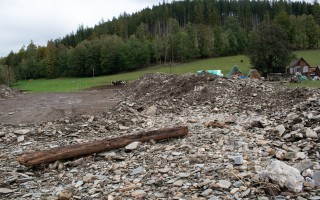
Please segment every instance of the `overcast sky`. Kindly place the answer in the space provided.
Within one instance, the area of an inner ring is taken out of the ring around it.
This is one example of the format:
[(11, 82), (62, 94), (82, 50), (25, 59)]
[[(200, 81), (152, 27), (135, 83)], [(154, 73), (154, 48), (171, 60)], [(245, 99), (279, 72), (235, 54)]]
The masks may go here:
[[(7, 56), (12, 49), (15, 52), (19, 51), (23, 45), (27, 46), (31, 40), (38, 45), (46, 45), (48, 40), (63, 37), (67, 34), (77, 30), (78, 26), (82, 24), (85, 26), (92, 27), (104, 18), (104, 22), (114, 17), (118, 17), (121, 13), (125, 12), (130, 14), (134, 12), (139, 11), (147, 7), (152, 7), (152, 5), (158, 5), (163, 0), (0, 0), (0, 57)], [(171, 0), (166, 0), (166, 2), (171, 2)]]

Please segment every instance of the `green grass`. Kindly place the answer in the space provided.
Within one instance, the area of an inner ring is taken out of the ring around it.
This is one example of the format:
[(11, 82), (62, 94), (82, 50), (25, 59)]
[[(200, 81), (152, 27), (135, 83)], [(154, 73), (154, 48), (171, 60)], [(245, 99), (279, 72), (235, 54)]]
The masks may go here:
[[(18, 81), (14, 87), (18, 89), (24, 90), (30, 92), (71, 92), (78, 91), (95, 86), (105, 85), (117, 80), (126, 80), (126, 81), (138, 79), (138, 78), (147, 73), (153, 73), (157, 72), (181, 74), (188, 73), (194, 73), (199, 70), (212, 70), (217, 69), (221, 70), (224, 75), (228, 74), (231, 68), (236, 64), (245, 75), (249, 71), (251, 66), (248, 58), (244, 55), (240, 55), (236, 56), (214, 58), (208, 59), (196, 60), (192, 62), (175, 64), (158, 65), (142, 69), (132, 72), (118, 74), (114, 75), (97, 77), (93, 78), (66, 78), (50, 79), (28, 80)], [(294, 53), (299, 57), (304, 57), (309, 64), (313, 66), (320, 65), (320, 50), (314, 50), (312, 51), (298, 51)], [(302, 83), (308, 87), (317, 84), (312, 82), (310, 83)], [(318, 87), (317, 85), (312, 87)]]
[(306, 81), (302, 83), (290, 83), (290, 85), (288, 86), (293, 87), (303, 87), (316, 88), (320, 88), (320, 80), (315, 81), (311, 80), (307, 80), (309, 81)]

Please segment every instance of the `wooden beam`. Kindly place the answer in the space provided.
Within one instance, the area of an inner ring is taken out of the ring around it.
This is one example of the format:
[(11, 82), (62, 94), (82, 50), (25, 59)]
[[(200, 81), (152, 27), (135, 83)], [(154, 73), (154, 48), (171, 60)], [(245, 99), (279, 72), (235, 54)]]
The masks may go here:
[(155, 130), (143, 132), (137, 134), (121, 136), (116, 138), (106, 139), (91, 142), (82, 144), (71, 145), (60, 147), (58, 147), (47, 150), (32, 152), (27, 153), (17, 158), (18, 162), (22, 165), (29, 166), (36, 165), (44, 163), (49, 163), (58, 160), (62, 160), (79, 157), (111, 150), (125, 147), (127, 145), (135, 141), (146, 142), (152, 140), (157, 141), (180, 137), (188, 135), (188, 127), (174, 127), (176, 128), (171, 128)]

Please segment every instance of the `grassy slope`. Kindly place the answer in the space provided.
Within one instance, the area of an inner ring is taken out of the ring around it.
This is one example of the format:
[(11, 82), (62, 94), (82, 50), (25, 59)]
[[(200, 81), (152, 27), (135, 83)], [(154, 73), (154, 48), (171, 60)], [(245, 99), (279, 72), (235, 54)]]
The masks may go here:
[[(32, 92), (47, 92), (78, 91), (82, 89), (100, 85), (110, 84), (111, 81), (118, 80), (133, 80), (138, 78), (144, 74), (149, 73), (161, 72), (168, 73), (173, 73), (180, 74), (189, 72), (194, 73), (199, 70), (216, 69), (220, 69), (225, 76), (234, 65), (238, 65), (241, 71), (246, 74), (250, 68), (250, 64), (248, 58), (243, 55), (239, 56), (235, 56), (215, 58), (199, 60), (182, 64), (172, 65), (171, 68), (169, 64), (165, 65), (159, 65), (143, 69), (137, 71), (108, 76), (104, 76), (92, 78), (69, 78), (47, 79), (20, 81), (14, 87), (19, 89), (26, 90)], [(311, 66), (320, 65), (320, 50), (315, 51), (299, 51), (295, 52), (298, 57), (304, 57)], [(316, 87), (320, 88), (320, 81), (312, 82), (309, 81), (303, 85), (308, 86)], [(297, 86), (302, 86), (301, 84)], [(243, 62), (239, 61), (243, 60)]]

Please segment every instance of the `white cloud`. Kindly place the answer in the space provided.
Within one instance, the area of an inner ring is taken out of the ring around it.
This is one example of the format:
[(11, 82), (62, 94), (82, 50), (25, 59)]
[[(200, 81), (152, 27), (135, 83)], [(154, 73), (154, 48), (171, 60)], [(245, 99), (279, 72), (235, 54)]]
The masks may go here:
[(106, 21), (114, 17), (118, 17), (123, 12), (131, 13), (139, 11), (144, 8), (149, 6), (156, 5), (163, 0), (150, 0), (146, 1), (142, 0), (117, 0), (115, 1), (107, 0), (27, 0), (0, 0), (0, 56), (6, 56), (12, 49), (15, 53), (24, 45), (28, 45), (32, 39), (36, 45), (46, 45), (47, 40), (63, 37), (67, 34), (77, 30), (78, 26), (82, 24), (85, 26), (92, 27), (103, 19)]

